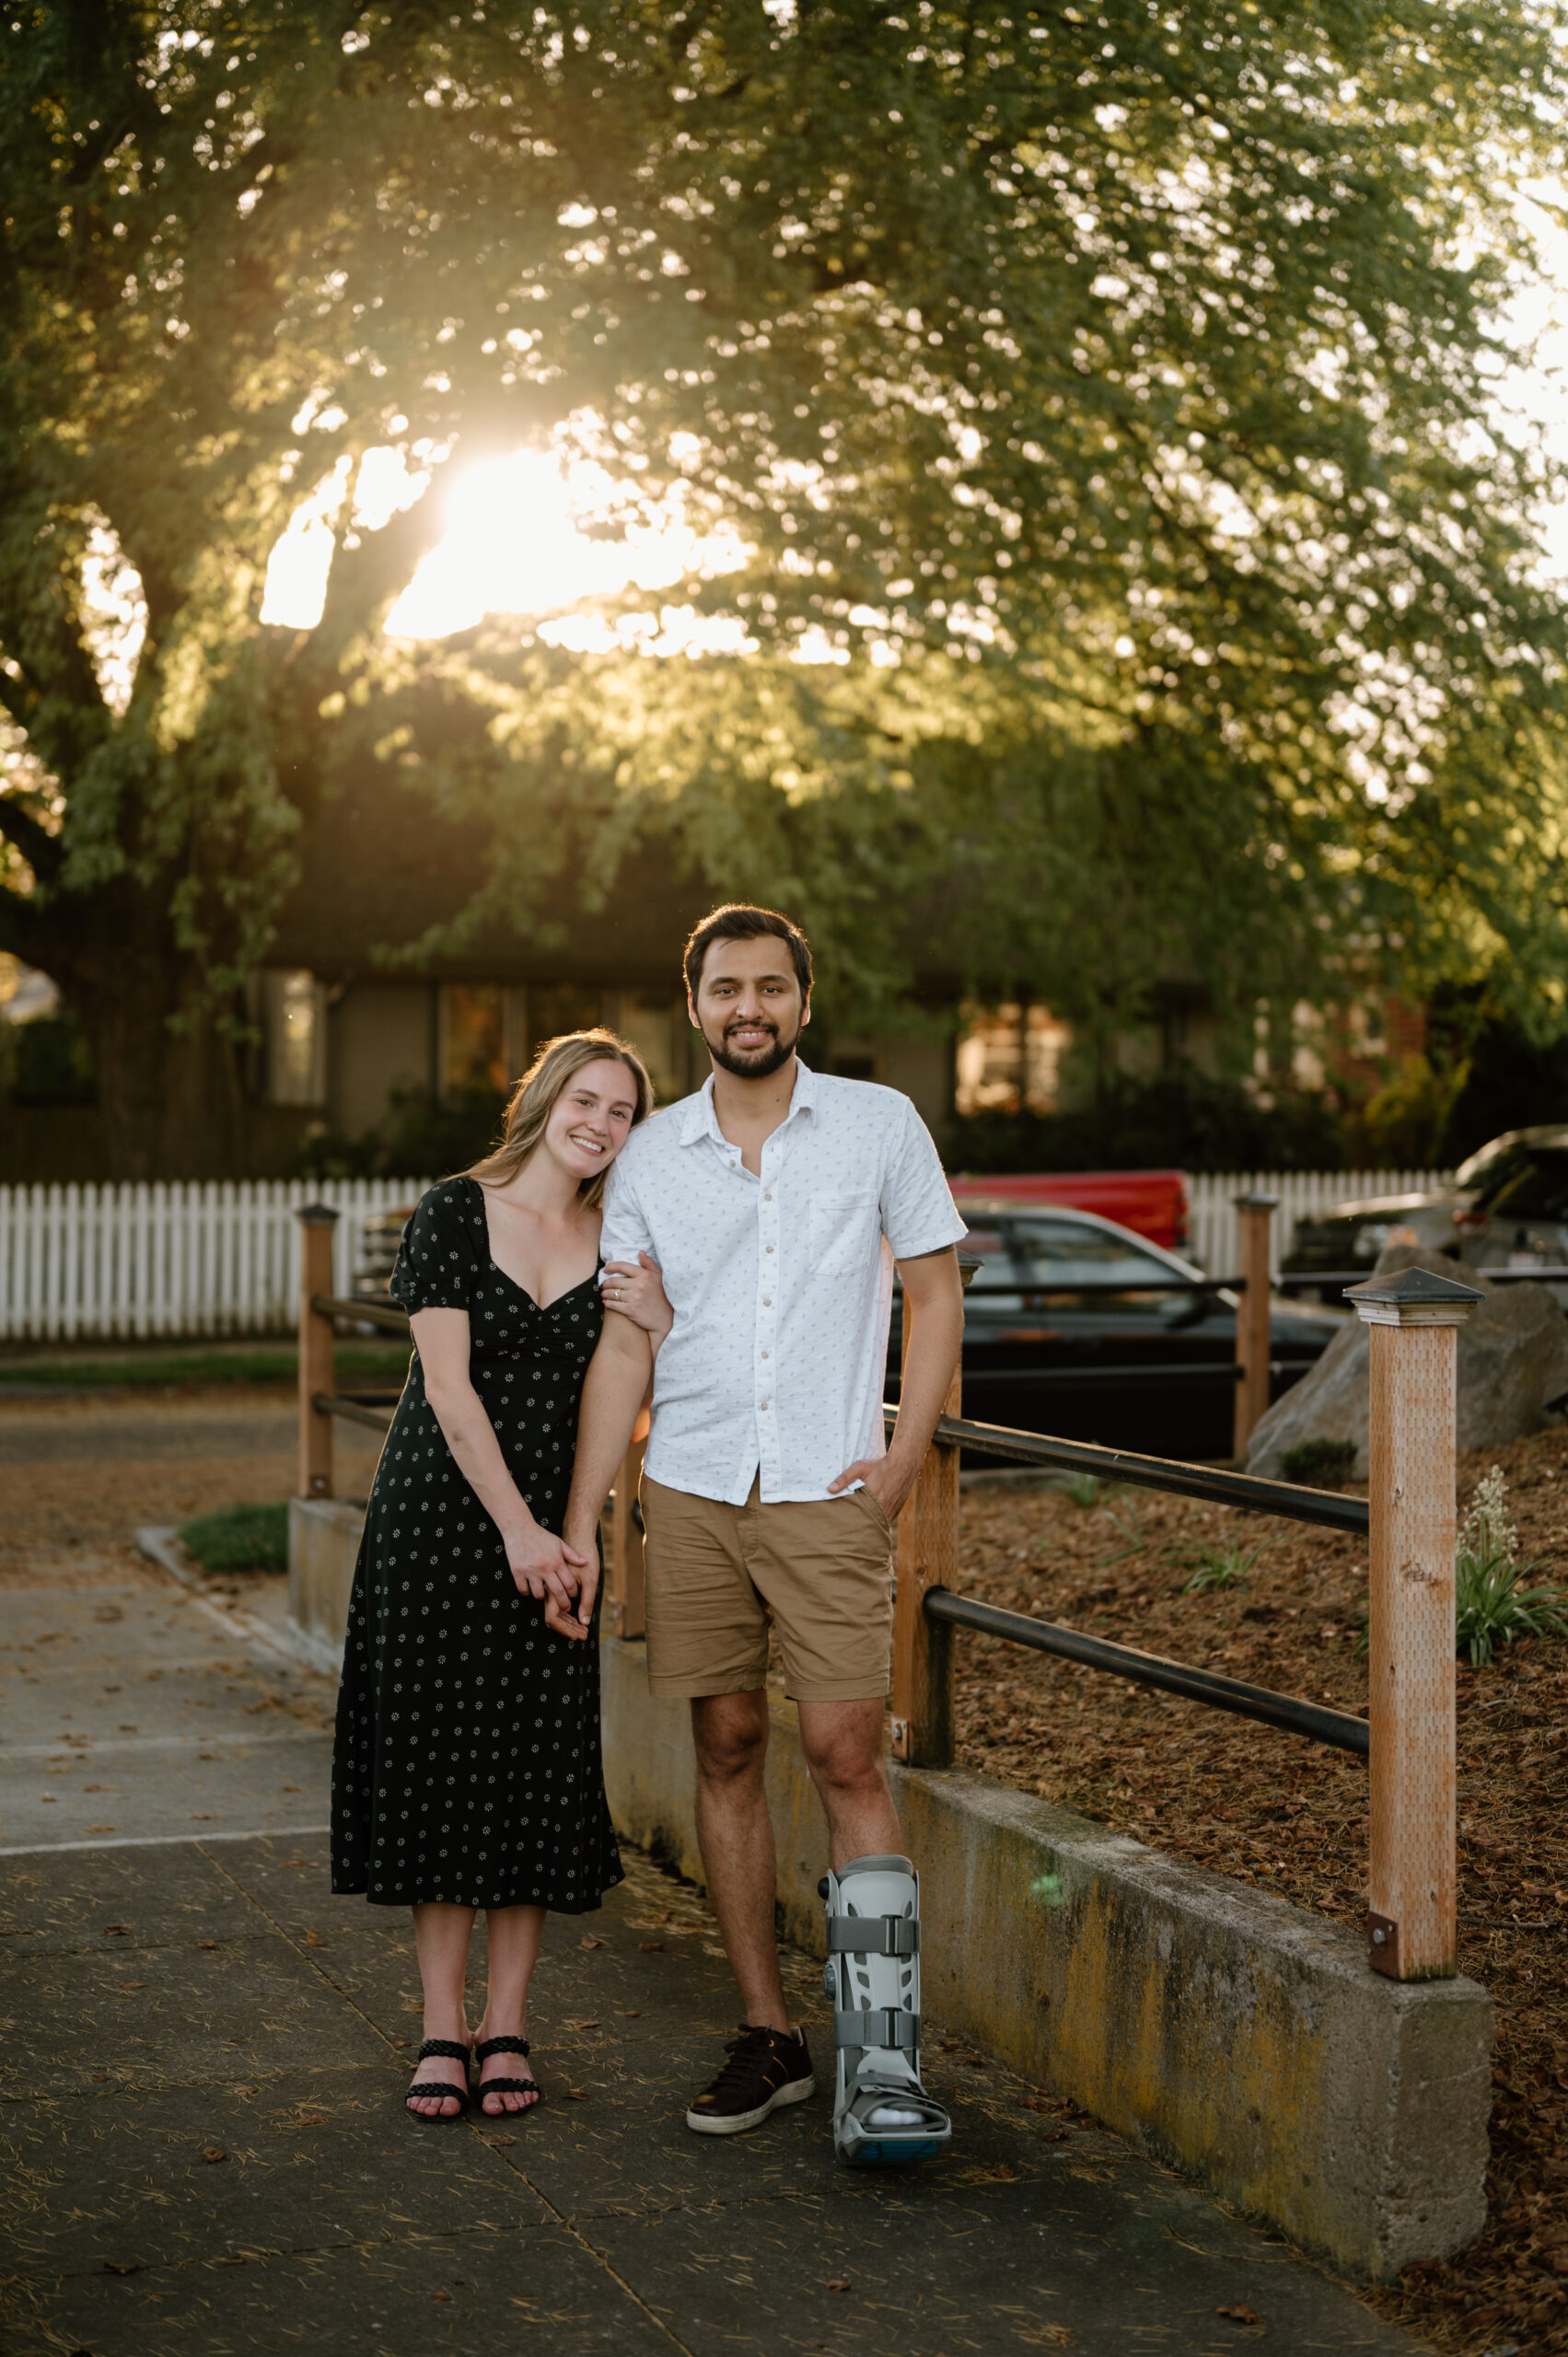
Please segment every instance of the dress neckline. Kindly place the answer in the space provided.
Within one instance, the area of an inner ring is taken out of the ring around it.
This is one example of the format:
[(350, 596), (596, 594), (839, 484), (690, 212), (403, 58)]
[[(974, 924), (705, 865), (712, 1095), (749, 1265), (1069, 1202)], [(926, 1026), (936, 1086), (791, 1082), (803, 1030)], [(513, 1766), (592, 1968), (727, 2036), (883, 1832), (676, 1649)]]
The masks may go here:
[(481, 1182), (465, 1172), (462, 1177), (475, 1189), (478, 1199), (478, 1210), (484, 1236), (486, 1257), (494, 1272), (515, 1290), (540, 1315), (547, 1315), (586, 1286), (598, 1283), (598, 1266), (590, 1274), (542, 1305), (521, 1282), (511, 1275), (495, 1259), (491, 1241), (484, 1190)]

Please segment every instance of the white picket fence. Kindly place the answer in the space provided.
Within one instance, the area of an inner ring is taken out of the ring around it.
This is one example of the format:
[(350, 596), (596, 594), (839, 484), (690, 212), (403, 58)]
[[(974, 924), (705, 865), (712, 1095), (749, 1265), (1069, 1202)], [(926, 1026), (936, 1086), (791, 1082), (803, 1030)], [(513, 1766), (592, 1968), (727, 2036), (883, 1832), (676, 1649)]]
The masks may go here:
[(371, 1213), (416, 1202), (427, 1180), (393, 1178), (320, 1181), (0, 1187), (0, 1341), (251, 1335), (290, 1330), (297, 1317), (298, 1258), (296, 1208), (321, 1201), (342, 1213), (334, 1233), (333, 1289), (348, 1292), (360, 1261), (364, 1223)]
[(1266, 1192), (1280, 1199), (1272, 1225), (1272, 1266), (1276, 1274), (1289, 1248), (1296, 1220), (1341, 1202), (1373, 1196), (1434, 1190), (1451, 1182), (1450, 1172), (1366, 1170), (1309, 1173), (1295, 1172), (1189, 1177), (1189, 1255), (1211, 1275), (1235, 1274), (1238, 1268), (1235, 1197), (1245, 1192)]
[[(250, 1335), (289, 1331), (297, 1315), (297, 1207), (323, 1201), (342, 1213), (334, 1234), (334, 1288), (348, 1292), (361, 1263), (364, 1221), (377, 1212), (414, 1203), (427, 1180), (393, 1179), (0, 1188), (0, 1341)], [(1445, 1173), (1387, 1171), (1208, 1176), (1189, 1179), (1191, 1255), (1214, 1275), (1233, 1273), (1237, 1253), (1233, 1197), (1260, 1190), (1281, 1198), (1274, 1222), (1276, 1267), (1300, 1214), (1348, 1198), (1429, 1189), (1444, 1184)]]

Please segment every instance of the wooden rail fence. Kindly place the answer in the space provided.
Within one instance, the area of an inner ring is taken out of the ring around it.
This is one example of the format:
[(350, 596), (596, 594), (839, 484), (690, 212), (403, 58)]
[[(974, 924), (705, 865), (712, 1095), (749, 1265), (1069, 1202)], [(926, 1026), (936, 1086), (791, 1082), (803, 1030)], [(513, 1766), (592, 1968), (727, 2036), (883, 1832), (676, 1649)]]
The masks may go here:
[[(894, 1756), (911, 1767), (950, 1767), (955, 1750), (953, 1628), (966, 1625), (1366, 1756), (1370, 1771), (1367, 1962), (1376, 1971), (1404, 1980), (1452, 1976), (1457, 1970), (1455, 1501), (1457, 1329), (1482, 1295), (1463, 1284), (1414, 1269), (1347, 1294), (1370, 1332), (1370, 1481), (1366, 1504), (1330, 1492), (971, 1422), (962, 1416), (961, 1374), (955, 1376), (937, 1430), (898, 1525), (890, 1740)], [(1364, 1743), (1352, 1717), (959, 1596), (959, 1457), (962, 1450), (1218, 1500), (1247, 1510), (1367, 1532), (1369, 1542), (1369, 1705)], [(331, 1291), (333, 1208), (319, 1204), (299, 1208), (300, 1494), (331, 1495), (333, 1417), (387, 1428), (392, 1412), (388, 1398), (335, 1393), (331, 1348), (337, 1322), (366, 1318), (406, 1331), (406, 1317), (394, 1304), (364, 1302)], [(1271, 1198), (1255, 1189), (1237, 1206), (1247, 1283), (1237, 1324), (1237, 1456), (1267, 1389)], [(646, 1426), (633, 1439), (614, 1487), (605, 1609), (612, 1632), (633, 1639), (644, 1633), (643, 1555), (637, 1497)]]

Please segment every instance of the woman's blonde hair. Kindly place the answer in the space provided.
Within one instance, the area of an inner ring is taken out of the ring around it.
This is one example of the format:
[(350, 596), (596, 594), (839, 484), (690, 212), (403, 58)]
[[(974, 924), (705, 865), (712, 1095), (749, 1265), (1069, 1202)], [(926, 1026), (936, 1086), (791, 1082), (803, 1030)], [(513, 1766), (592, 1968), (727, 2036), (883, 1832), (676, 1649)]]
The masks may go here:
[[(589, 1063), (606, 1059), (621, 1062), (631, 1074), (635, 1099), (632, 1127), (639, 1125), (653, 1109), (655, 1089), (637, 1051), (608, 1028), (595, 1028), (561, 1036), (543, 1043), (515, 1087), (506, 1107), (500, 1144), (466, 1174), (483, 1183), (505, 1184), (524, 1167), (541, 1141), (557, 1100), (577, 1072)], [(599, 1208), (609, 1173), (610, 1166), (581, 1186), (579, 1198), (591, 1210)]]

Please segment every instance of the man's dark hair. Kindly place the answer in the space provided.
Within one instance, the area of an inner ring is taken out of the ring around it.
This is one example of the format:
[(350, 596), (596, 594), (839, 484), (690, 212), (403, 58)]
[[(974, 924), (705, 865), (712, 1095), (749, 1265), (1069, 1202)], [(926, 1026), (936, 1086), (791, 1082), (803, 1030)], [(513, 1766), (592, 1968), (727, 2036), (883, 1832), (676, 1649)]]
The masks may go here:
[(772, 911), (744, 904), (726, 904), (714, 911), (699, 923), (689, 937), (682, 956), (688, 992), (695, 1000), (706, 952), (714, 941), (775, 937), (787, 944), (803, 998), (808, 995), (812, 985), (812, 963), (810, 948), (804, 932), (786, 916)]

